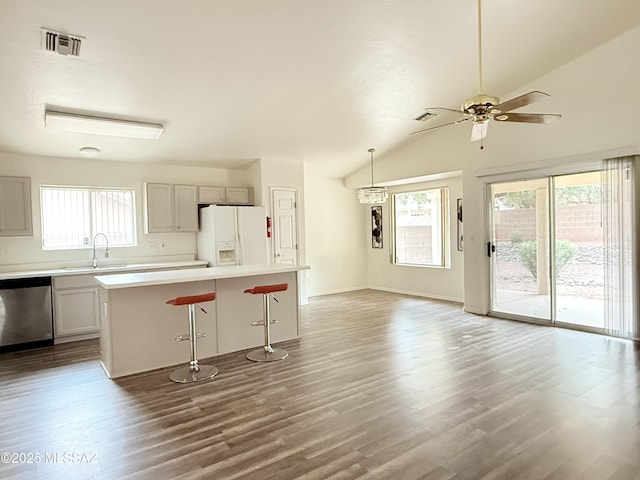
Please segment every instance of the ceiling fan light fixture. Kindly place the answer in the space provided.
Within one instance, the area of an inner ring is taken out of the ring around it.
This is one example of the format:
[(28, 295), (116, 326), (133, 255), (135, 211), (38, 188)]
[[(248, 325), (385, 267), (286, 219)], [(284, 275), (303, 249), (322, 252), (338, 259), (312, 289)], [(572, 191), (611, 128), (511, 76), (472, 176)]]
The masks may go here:
[[(460, 105), (459, 111), (462, 116), (457, 120), (412, 132), (411, 135), (433, 130), (437, 128), (453, 125), (472, 119), (473, 124), (471, 137), (471, 141), (482, 140), (486, 136), (488, 124), (491, 119), (502, 122), (513, 122), (535, 124), (548, 124), (560, 118), (560, 114), (544, 114), (512, 113), (510, 112), (549, 96), (548, 94), (538, 91), (532, 91), (503, 102), (498, 97), (485, 94), (483, 88), (483, 74), (482, 25), (482, 0), (477, 0), (478, 38), (478, 93)], [(421, 121), (429, 119), (424, 114), (414, 119)], [(438, 106), (431, 109), (443, 109)], [(481, 149), (485, 148), (481, 142)], [(442, 110), (453, 110), (446, 108)]]
[(361, 204), (374, 204), (385, 203), (388, 197), (388, 193), (386, 187), (377, 187), (373, 185), (373, 154), (376, 150), (371, 147), (368, 151), (370, 154), (371, 182), (371, 186), (362, 188), (358, 190), (357, 197)]

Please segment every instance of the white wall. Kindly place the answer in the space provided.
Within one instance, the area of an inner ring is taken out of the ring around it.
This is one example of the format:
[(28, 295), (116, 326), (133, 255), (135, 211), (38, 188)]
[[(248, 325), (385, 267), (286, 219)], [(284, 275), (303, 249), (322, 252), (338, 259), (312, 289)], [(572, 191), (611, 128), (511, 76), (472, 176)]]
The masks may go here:
[[(256, 194), (256, 198), (260, 200), (260, 204), (266, 207), (267, 215), (272, 217), (271, 208), (271, 193), (273, 188), (295, 189), (297, 193), (298, 259), (300, 264), (308, 264), (307, 258), (306, 235), (306, 222), (305, 207), (306, 203), (304, 165), (300, 162), (296, 162), (268, 159), (260, 159), (247, 170), (248, 176), (254, 180), (258, 179), (259, 190)], [(299, 274), (299, 296), (301, 304), (306, 304), (308, 299), (307, 284), (307, 272), (302, 270)], [(270, 243), (268, 251), (270, 258), (273, 254), (273, 247)]]
[(248, 169), (248, 174), (251, 178), (258, 179), (260, 187), (256, 193), (256, 199), (260, 199), (260, 204), (266, 207), (267, 215), (271, 217), (271, 189), (276, 187), (295, 189), (297, 193), (299, 260), (302, 265), (306, 262), (305, 205), (304, 176), (304, 165), (299, 162), (260, 159), (253, 166)]
[[(470, 125), (464, 124), (448, 127), (424, 134), (413, 143), (386, 156), (378, 157), (376, 164), (376, 177), (381, 182), (459, 170), (463, 171), (465, 249), (464, 254), (464, 304), (468, 311), (486, 314), (488, 307), (488, 260), (486, 253), (487, 232), (482, 174), (493, 168), (512, 171), (535, 168), (536, 164), (547, 166), (551, 163), (579, 162), (581, 156), (591, 159), (599, 155), (605, 157), (612, 151), (640, 152), (640, 56), (637, 49), (640, 44), (640, 26), (511, 93), (503, 95), (504, 100), (531, 90), (541, 90), (552, 96), (522, 110), (532, 112), (563, 113), (562, 119), (552, 125), (491, 124), (484, 150), (480, 150), (477, 142), (469, 143)], [(347, 177), (345, 183), (347, 187), (356, 188), (368, 182), (368, 166)]]
[[(391, 227), (391, 202), (383, 203), (383, 249), (368, 248), (368, 281), (370, 288), (430, 297), (461, 302), (463, 301), (463, 252), (457, 251), (456, 199), (462, 197), (462, 180), (460, 176), (440, 180), (413, 184), (390, 188), (389, 194), (406, 191), (449, 187), (449, 253), (450, 263), (447, 268), (419, 267), (394, 265), (391, 261), (391, 238), (393, 234)], [(370, 210), (367, 206), (367, 232), (370, 232)]]
[(212, 168), (159, 165), (136, 163), (31, 156), (0, 152), (0, 176), (31, 176), (31, 189), (33, 224), (33, 237), (0, 237), (0, 267), (6, 271), (28, 264), (37, 264), (43, 267), (72, 262), (88, 262), (91, 258), (91, 249), (51, 251), (42, 251), (41, 244), (40, 204), (39, 185), (61, 185), (115, 187), (127, 187), (135, 189), (138, 246), (128, 248), (111, 248), (111, 258), (119, 258), (154, 261), (195, 256), (195, 233), (181, 233), (143, 234), (143, 182), (226, 185), (249, 185), (246, 172), (242, 171)]
[(315, 176), (305, 176), (307, 243), (307, 263), (312, 267), (308, 274), (308, 291), (310, 296), (367, 288), (367, 253), (370, 248), (370, 239), (363, 227), (362, 217), (369, 209), (359, 204), (354, 191), (344, 187), (342, 180)]

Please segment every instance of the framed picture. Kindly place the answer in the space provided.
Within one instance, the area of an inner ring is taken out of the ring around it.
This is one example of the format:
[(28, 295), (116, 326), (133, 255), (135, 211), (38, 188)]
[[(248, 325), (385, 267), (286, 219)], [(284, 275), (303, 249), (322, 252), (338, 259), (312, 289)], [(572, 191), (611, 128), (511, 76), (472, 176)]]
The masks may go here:
[(456, 213), (457, 223), (457, 251), (463, 251), (463, 213), (462, 198), (458, 198), (457, 201)]
[(371, 209), (372, 218), (371, 216), (372, 240), (372, 248), (383, 248), (382, 223), (382, 206), (372, 206)]

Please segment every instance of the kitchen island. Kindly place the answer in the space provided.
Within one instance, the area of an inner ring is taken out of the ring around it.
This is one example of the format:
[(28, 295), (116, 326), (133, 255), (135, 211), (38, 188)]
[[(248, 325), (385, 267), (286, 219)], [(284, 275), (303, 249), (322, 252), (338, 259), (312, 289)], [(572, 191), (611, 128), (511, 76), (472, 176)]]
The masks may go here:
[(207, 313), (197, 310), (197, 330), (207, 336), (197, 340), (198, 359), (256, 347), (263, 344), (263, 329), (250, 324), (262, 319), (262, 296), (243, 294), (244, 290), (265, 284), (288, 283), (288, 290), (277, 294), (278, 302), (271, 302), (271, 317), (279, 322), (272, 327), (272, 343), (299, 338), (298, 303), (298, 272), (310, 268), (302, 265), (260, 264), (191, 269), (185, 270), (96, 276), (99, 285), (101, 361), (107, 375), (112, 378), (189, 362), (189, 346), (187, 341), (175, 342), (175, 338), (188, 333), (188, 310), (186, 306), (178, 307), (166, 304), (167, 299), (216, 291), (216, 300), (201, 305)]

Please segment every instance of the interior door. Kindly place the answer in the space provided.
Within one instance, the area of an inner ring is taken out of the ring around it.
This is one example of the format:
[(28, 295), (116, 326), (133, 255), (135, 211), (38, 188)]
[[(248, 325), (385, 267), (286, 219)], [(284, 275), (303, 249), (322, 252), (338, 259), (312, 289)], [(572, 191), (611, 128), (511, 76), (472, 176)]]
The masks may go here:
[(505, 316), (522, 317), (550, 322), (552, 318), (552, 297), (550, 275), (549, 182), (547, 178), (522, 181), (490, 184), (491, 212), (490, 241), (487, 247), (490, 256), (491, 286), (491, 312)]
[(273, 249), (274, 263), (298, 264), (297, 201), (297, 191), (293, 189), (286, 189), (274, 188), (272, 191), (272, 201), (273, 229), (274, 238)]

